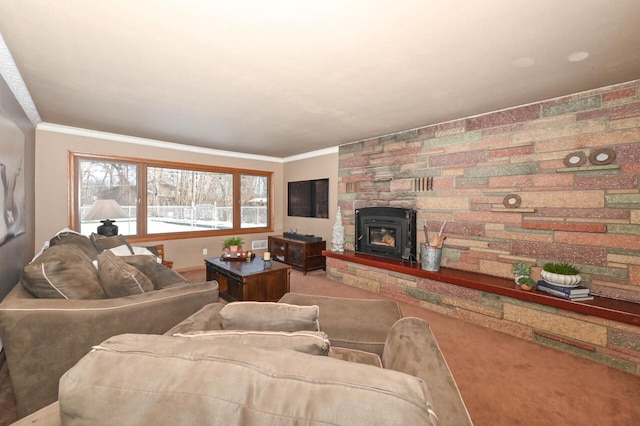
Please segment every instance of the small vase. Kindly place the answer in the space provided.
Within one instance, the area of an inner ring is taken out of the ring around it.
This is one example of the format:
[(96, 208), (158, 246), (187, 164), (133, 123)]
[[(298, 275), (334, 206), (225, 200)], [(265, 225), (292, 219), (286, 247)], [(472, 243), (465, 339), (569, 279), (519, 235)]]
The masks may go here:
[(524, 285), (525, 284), (520, 284), (520, 288), (523, 290), (527, 291), (531, 291), (533, 288), (532, 286)]

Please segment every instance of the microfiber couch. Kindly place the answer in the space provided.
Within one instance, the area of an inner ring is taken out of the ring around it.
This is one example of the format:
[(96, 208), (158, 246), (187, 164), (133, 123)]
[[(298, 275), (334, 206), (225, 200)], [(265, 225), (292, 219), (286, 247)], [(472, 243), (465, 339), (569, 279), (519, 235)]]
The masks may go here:
[(131, 247), (123, 237), (103, 237), (94, 235), (90, 238), (70, 231), (62, 231), (52, 238), (38, 256), (24, 268), (21, 280), (0, 303), (0, 334), (6, 355), (6, 361), (16, 401), (18, 416), (23, 417), (57, 400), (59, 378), (90, 351), (93, 346), (112, 336), (124, 333), (162, 334), (207, 304), (218, 301), (218, 282), (189, 283), (178, 273), (164, 266), (146, 249)]
[(426, 322), (417, 318), (401, 318), (397, 303), (391, 301), (342, 299), (289, 293), (278, 303), (262, 302), (212, 303), (159, 336), (131, 334), (115, 336), (98, 345), (60, 379), (60, 400), (16, 423), (49, 425), (72, 424), (128, 424), (313, 425), (472, 425), (471, 420), (450, 371)]

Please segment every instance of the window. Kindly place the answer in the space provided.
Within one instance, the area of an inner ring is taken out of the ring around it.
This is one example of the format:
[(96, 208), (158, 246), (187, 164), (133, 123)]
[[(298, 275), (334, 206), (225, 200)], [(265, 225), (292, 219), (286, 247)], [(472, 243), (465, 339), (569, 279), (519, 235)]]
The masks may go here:
[[(143, 238), (161, 236), (165, 238), (182, 238), (229, 234), (244, 230), (271, 231), (271, 172), (210, 167), (199, 165), (100, 156), (72, 153), (71, 158), (73, 175), (71, 192), (73, 201), (70, 214), (72, 227), (85, 235), (95, 232), (103, 220), (112, 219), (118, 227), (119, 234)], [(97, 200), (114, 200), (121, 208), (118, 213), (96, 213), (92, 208)]]

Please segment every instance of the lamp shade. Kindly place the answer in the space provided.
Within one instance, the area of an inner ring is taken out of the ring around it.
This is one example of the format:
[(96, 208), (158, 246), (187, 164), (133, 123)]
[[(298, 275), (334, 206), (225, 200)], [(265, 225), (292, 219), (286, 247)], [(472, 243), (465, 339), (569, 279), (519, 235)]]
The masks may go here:
[(85, 216), (83, 220), (99, 220), (123, 218), (127, 217), (127, 215), (120, 205), (116, 201), (112, 199), (100, 199), (96, 200), (90, 209)]

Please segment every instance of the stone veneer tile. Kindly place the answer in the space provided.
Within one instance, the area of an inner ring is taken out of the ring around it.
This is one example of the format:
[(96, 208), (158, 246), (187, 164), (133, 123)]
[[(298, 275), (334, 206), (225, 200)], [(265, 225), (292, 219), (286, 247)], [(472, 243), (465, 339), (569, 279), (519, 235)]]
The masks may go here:
[(511, 147), (507, 147), (495, 149), (491, 149), (489, 152), (489, 158), (509, 157), (513, 157), (519, 155), (529, 155), (533, 153), (533, 145), (522, 145), (524, 146)]
[(531, 191), (521, 193), (522, 202), (528, 206), (535, 207), (572, 208), (591, 209), (604, 207), (604, 192), (601, 190), (575, 190), (573, 191)]
[(637, 250), (640, 245), (640, 236), (621, 234), (596, 234), (578, 233), (556, 232), (556, 241), (558, 244), (585, 245), (596, 247), (610, 247), (619, 249), (623, 248), (626, 249)]
[(444, 154), (430, 156), (429, 161), (429, 167), (438, 167), (458, 165), (483, 163), (487, 161), (487, 150), (472, 150), (468, 151), (448, 153)]
[(626, 255), (622, 254), (608, 253), (607, 256), (607, 261), (612, 263), (640, 265), (640, 255), (631, 255), (633, 254)]
[(610, 175), (606, 176), (598, 175), (597, 176), (591, 175), (575, 175), (575, 188), (580, 189), (634, 189), (638, 187), (638, 176), (632, 175)]
[(465, 310), (456, 310), (454, 317), (467, 321), (474, 324), (505, 333), (510, 335), (528, 340), (530, 340), (532, 336), (532, 328), (524, 325), (503, 321), (497, 318), (488, 316), (471, 311)]
[(540, 118), (540, 105), (538, 104), (529, 105), (510, 109), (487, 114), (467, 119), (467, 130), (469, 131), (512, 124), (534, 120)]
[(378, 269), (372, 268), (356, 270), (356, 274), (358, 277), (377, 282), (395, 285), (397, 280), (396, 278), (391, 276), (385, 271)]
[(585, 350), (572, 345), (571, 345), (541, 336), (534, 335), (534, 341), (568, 352), (584, 357), (600, 363), (608, 365), (618, 369), (632, 373), (637, 374), (638, 366), (634, 363), (626, 361), (598, 352), (594, 352)]
[(446, 297), (441, 297), (441, 304), (469, 311), (499, 319), (502, 318), (502, 310), (481, 305), (481, 304), (467, 302), (456, 298)]
[(535, 309), (531, 309), (523, 306), (518, 306), (509, 304), (505, 304), (503, 308), (504, 312), (504, 319), (510, 321), (547, 331), (581, 341), (601, 346), (606, 346), (607, 342), (607, 328), (577, 320), (562, 317)]
[(423, 142), (423, 149), (430, 149), (440, 147), (450, 147), (454, 145), (469, 144), (467, 143), (476, 142), (481, 140), (482, 135), (480, 131), (470, 131), (465, 133), (445, 136), (431, 139), (428, 139)]
[(575, 115), (566, 114), (568, 115), (555, 116), (543, 118), (537, 120), (524, 123), (524, 129), (528, 130), (552, 128), (568, 124), (575, 123)]
[(607, 227), (607, 233), (620, 234), (640, 235), (640, 225), (632, 224), (628, 225), (614, 224), (608, 224)]
[(440, 295), (417, 288), (409, 287), (411, 288), (406, 288), (406, 292), (407, 296), (420, 300), (428, 302), (429, 304), (440, 305), (441, 299)]
[[(574, 135), (557, 135), (550, 139), (536, 142), (536, 152), (552, 151), (575, 150), (577, 146), (581, 149), (607, 147), (622, 144), (637, 143), (640, 137), (640, 129), (633, 129), (613, 131), (606, 131), (606, 123), (601, 123), (602, 129), (589, 129), (588, 134)], [(593, 122), (586, 122), (591, 124)]]
[(573, 113), (581, 111), (596, 109), (601, 106), (601, 96), (597, 95), (588, 97), (578, 98), (563, 102), (554, 102), (544, 103), (542, 106), (542, 116), (547, 117)]
[(633, 113), (640, 112), (640, 102), (621, 105), (598, 109), (591, 111), (587, 111), (576, 114), (576, 120), (591, 120), (596, 118), (607, 117), (614, 115)]
[(466, 211), (469, 207), (469, 203), (468, 199), (461, 197), (448, 197), (425, 196), (416, 199), (416, 208), (420, 210), (457, 210)]
[(364, 278), (356, 277), (352, 275), (344, 275), (342, 282), (348, 285), (359, 288), (369, 291), (373, 293), (379, 293), (379, 283), (370, 281), (370, 280)]
[(583, 232), (602, 233), (607, 232), (607, 226), (602, 223), (579, 223), (557, 222), (552, 222), (530, 221), (523, 220), (522, 227), (526, 229), (551, 230), (555, 230)]
[(365, 156), (356, 156), (358, 157), (343, 158), (339, 160), (339, 168), (341, 169), (367, 166), (369, 163), (369, 157)]
[(617, 155), (615, 160), (616, 164), (626, 165), (624, 164), (637, 165), (640, 161), (640, 144), (636, 142), (637, 143), (633, 143), (625, 145), (619, 145), (615, 147), (615, 151)]
[[(640, 357), (634, 355), (636, 354), (623, 348), (615, 346), (614, 347), (598, 348), (598, 353), (613, 359), (621, 359), (623, 362), (626, 361), (636, 366), (635, 374), (640, 374)], [(630, 371), (633, 372), (633, 370)]]
[(521, 175), (534, 174), (538, 172), (538, 165), (535, 163), (522, 163), (520, 164), (514, 164), (495, 166), (483, 166), (468, 168), (464, 169), (464, 177), (469, 178), (505, 176), (509, 176), (513, 175), (516, 176)]
[(602, 94), (602, 98), (603, 102), (609, 102), (623, 98), (632, 98), (632, 99), (637, 97), (637, 91), (635, 86), (633, 87), (625, 88)]
[(639, 333), (635, 333), (622, 331), (618, 330), (610, 330), (609, 337), (609, 346), (617, 346), (636, 352), (636, 356), (640, 357), (640, 328), (638, 328)]
[[(513, 241), (511, 253), (517, 255), (533, 257), (537, 259), (544, 259), (553, 260), (562, 259), (563, 261), (581, 264), (585, 264), (598, 265), (602, 266), (606, 265), (606, 246), (588, 243), (593, 247), (582, 247), (569, 245), (560, 243), (556, 237), (555, 243), (547, 243), (524, 241)], [(600, 234), (567, 233), (563, 231), (556, 231), (556, 233), (570, 234), (587, 235), (592, 239)], [(581, 240), (584, 246), (584, 235)]]
[(606, 205), (612, 207), (621, 207), (636, 208), (640, 207), (640, 194), (635, 193), (633, 194), (609, 194), (605, 196)]
[(640, 127), (640, 116), (636, 116), (634, 117), (616, 120), (612, 120), (609, 124), (610, 128), (614, 130), (619, 129), (624, 129), (635, 128)]
[(436, 293), (443, 296), (448, 296), (469, 301), (478, 302), (481, 297), (481, 292), (477, 290), (441, 282), (429, 279), (417, 279), (417, 288), (423, 290), (430, 292)]
[(480, 178), (455, 178), (455, 188), (468, 187), (482, 187), (486, 186), (489, 182), (489, 178), (485, 177)]
[[(543, 144), (542, 142), (548, 140), (555, 140), (559, 138), (563, 138), (572, 139), (571, 136), (577, 136), (583, 134), (591, 134), (599, 132), (604, 132), (607, 130), (606, 123), (595, 121), (585, 121), (578, 123), (563, 124), (556, 127), (547, 127), (519, 132), (512, 135), (512, 143), (516, 144), (520, 144), (528, 142), (536, 142), (536, 152), (547, 151), (557, 151), (559, 146), (548, 143)], [(584, 145), (572, 144), (570, 147), (560, 149), (570, 149)]]

